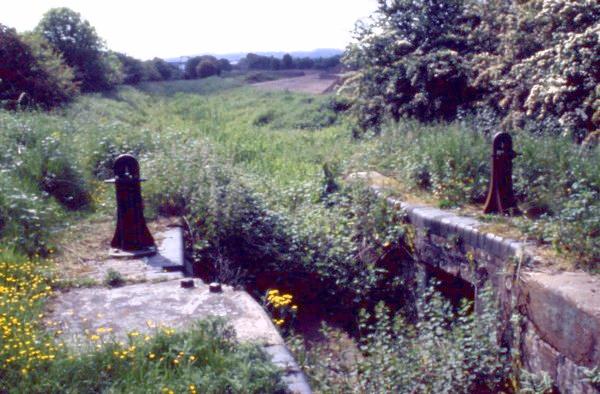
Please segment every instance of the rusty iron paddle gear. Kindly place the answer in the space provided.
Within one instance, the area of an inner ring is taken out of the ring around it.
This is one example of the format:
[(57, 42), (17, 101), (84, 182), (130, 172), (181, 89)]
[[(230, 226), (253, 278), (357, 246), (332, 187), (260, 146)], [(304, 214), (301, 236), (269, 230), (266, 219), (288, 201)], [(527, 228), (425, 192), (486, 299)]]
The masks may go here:
[(138, 161), (131, 155), (123, 154), (116, 159), (114, 165), (115, 178), (105, 182), (116, 184), (117, 220), (115, 233), (111, 243), (110, 255), (117, 257), (136, 257), (152, 255), (156, 253), (157, 249), (153, 238), (146, 224), (143, 212), (143, 202), (141, 192), (141, 183), (145, 179), (141, 179)]
[(484, 213), (488, 214), (493, 213), (498, 213), (508, 215), (516, 215), (520, 214), (513, 191), (512, 174), (512, 161), (518, 154), (513, 150), (512, 137), (507, 132), (499, 132), (494, 137), (492, 151), (492, 168), (489, 189), (484, 208)]

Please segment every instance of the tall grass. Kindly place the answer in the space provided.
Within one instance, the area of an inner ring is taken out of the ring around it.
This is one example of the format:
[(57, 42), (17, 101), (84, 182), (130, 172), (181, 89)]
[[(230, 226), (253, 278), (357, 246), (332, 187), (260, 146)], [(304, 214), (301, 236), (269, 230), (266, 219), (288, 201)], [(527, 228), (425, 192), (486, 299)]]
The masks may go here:
[[(530, 236), (553, 245), (558, 252), (569, 252), (579, 268), (595, 271), (599, 269), (600, 247), (600, 147), (585, 149), (573, 144), (569, 139), (558, 136), (537, 137), (529, 133), (518, 132), (513, 132), (515, 150), (521, 154), (513, 161), (513, 175), (515, 194), (525, 215), (513, 223)], [(429, 192), (439, 199), (441, 207), (458, 206), (468, 203), (481, 204), (485, 200), (491, 171), (491, 135), (482, 133), (473, 124), (456, 122), (451, 124), (425, 125), (416, 122), (407, 121), (391, 126), (378, 138), (375, 146), (359, 155), (357, 161), (402, 180), (412, 188)]]

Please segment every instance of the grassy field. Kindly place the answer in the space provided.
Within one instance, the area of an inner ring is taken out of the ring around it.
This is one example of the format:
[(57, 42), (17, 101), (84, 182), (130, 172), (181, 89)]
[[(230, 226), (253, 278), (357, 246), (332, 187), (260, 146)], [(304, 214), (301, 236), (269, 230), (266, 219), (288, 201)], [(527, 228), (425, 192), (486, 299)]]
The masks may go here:
[[(112, 176), (112, 161), (121, 153), (130, 152), (139, 158), (146, 179), (143, 190), (148, 216), (182, 214), (190, 225), (187, 248), (196, 262), (207, 268), (203, 274), (209, 279), (244, 284), (259, 292), (274, 287), (290, 293), (300, 302), (299, 318), (315, 312), (309, 306), (318, 303), (327, 315), (348, 313), (352, 320), (360, 307), (371, 306), (380, 299), (409, 298), (410, 276), (388, 279), (383, 269), (359, 256), (366, 248), (377, 255), (401, 246), (409, 234), (400, 213), (387, 206), (361, 186), (344, 185), (343, 176), (353, 171), (376, 170), (402, 181), (401, 197), (421, 198), (447, 208), (481, 203), (487, 189), (489, 134), (478, 132), (477, 122), (426, 125), (410, 121), (389, 125), (381, 135), (355, 140), (351, 136), (352, 120), (344, 100), (333, 96), (312, 96), (298, 93), (258, 91), (245, 85), (242, 77), (142, 84), (138, 88), (124, 87), (108, 95), (84, 95), (68, 107), (50, 112), (0, 112), (0, 190), (0, 243), (2, 262), (15, 272), (0, 278), (3, 325), (13, 320), (38, 336), (46, 335), (36, 319), (52, 289), (60, 286), (60, 262), (40, 264), (53, 256), (63, 228), (75, 222), (114, 215), (113, 190), (101, 181)], [(516, 149), (524, 154), (515, 161), (515, 186), (522, 205), (532, 216), (508, 221), (525, 235), (542, 240), (584, 269), (598, 270), (600, 157), (598, 150), (583, 151), (561, 137), (540, 139), (526, 133), (516, 133)], [(44, 358), (41, 371), (54, 371), (46, 381), (38, 375), (15, 386), (26, 391), (59, 391), (71, 386), (53, 365), (69, 365), (83, 374), (92, 364), (113, 365), (119, 361), (103, 348), (74, 363), (66, 350), (54, 353), (60, 364)], [(194, 367), (175, 374), (145, 362), (131, 373), (156, 376), (151, 385), (180, 390), (194, 381)], [(219, 382), (217, 377), (200, 385), (207, 389), (233, 383), (259, 392), (276, 390), (269, 382), (274, 372), (257, 361), (257, 370), (232, 382)], [(4, 382), (16, 382), (39, 365), (10, 361), (15, 351), (0, 349)], [(260, 358), (255, 349), (239, 350), (223, 338), (214, 348), (233, 365)], [(102, 387), (125, 391), (139, 383), (134, 377), (108, 374)], [(191, 338), (214, 335), (204, 328), (188, 337), (178, 337), (166, 353)], [(41, 283), (29, 293), (21, 293), (20, 277)], [(248, 387), (248, 375), (263, 376)], [(54, 379), (62, 386), (45, 386)], [(154, 345), (138, 345), (145, 352)], [(58, 267), (58, 277), (47, 272)], [(20, 344), (32, 339), (17, 337)]]

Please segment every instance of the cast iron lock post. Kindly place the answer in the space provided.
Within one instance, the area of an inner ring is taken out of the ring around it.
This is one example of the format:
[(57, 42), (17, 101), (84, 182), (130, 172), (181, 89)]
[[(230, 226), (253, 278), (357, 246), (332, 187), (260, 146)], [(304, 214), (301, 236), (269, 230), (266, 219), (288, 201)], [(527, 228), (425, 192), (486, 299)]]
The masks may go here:
[(133, 156), (124, 153), (116, 159), (114, 165), (115, 179), (105, 181), (116, 185), (117, 221), (115, 233), (111, 243), (110, 255), (117, 257), (137, 257), (155, 254), (157, 250), (152, 236), (147, 227), (143, 212), (143, 203), (141, 193), (141, 182), (145, 180), (140, 178), (139, 164)]
[(513, 150), (512, 137), (507, 132), (499, 132), (494, 137), (492, 151), (492, 168), (489, 189), (484, 209), (484, 214), (497, 213), (513, 215), (519, 214), (520, 212), (517, 206), (513, 191), (512, 176), (512, 160), (518, 155)]

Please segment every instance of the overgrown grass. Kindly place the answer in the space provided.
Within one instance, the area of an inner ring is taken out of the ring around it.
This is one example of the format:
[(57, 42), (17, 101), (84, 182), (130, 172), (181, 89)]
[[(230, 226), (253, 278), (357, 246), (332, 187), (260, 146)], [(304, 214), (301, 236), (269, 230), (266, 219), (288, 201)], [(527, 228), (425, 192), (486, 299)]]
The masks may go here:
[[(488, 189), (490, 137), (466, 122), (432, 125), (409, 121), (389, 126), (381, 136), (361, 141), (352, 140), (343, 114), (344, 104), (340, 99), (283, 92), (260, 92), (240, 85), (240, 77), (225, 79), (215, 77), (203, 80), (162, 82), (143, 85), (142, 91), (125, 87), (110, 97), (84, 96), (68, 108), (52, 113), (0, 113), (0, 139), (7, 148), (0, 158), (3, 173), (2, 188), (11, 191), (0, 197), (0, 209), (5, 237), (29, 250), (43, 251), (47, 232), (64, 219), (69, 210), (100, 209), (110, 200), (110, 190), (99, 181), (112, 176), (112, 162), (119, 153), (129, 152), (141, 158), (144, 171), (152, 172), (158, 161), (145, 159), (160, 156), (169, 149), (169, 155), (195, 156), (193, 149), (179, 154), (177, 149), (201, 138), (220, 162), (235, 169), (233, 176), (260, 195), (268, 207), (293, 216), (301, 200), (309, 206), (319, 198), (319, 188), (324, 181), (323, 169), (326, 165), (334, 179), (351, 170), (375, 169), (393, 176), (414, 188), (431, 192), (444, 207), (483, 202)], [(594, 261), (598, 260), (600, 157), (598, 149), (585, 151), (559, 137), (536, 138), (530, 133), (515, 133), (515, 149), (523, 153), (514, 162), (515, 189), (521, 205), (528, 217), (515, 222), (527, 233), (540, 240), (553, 244), (557, 250), (572, 252), (582, 268), (597, 270)], [(8, 223), (7, 217), (18, 219)]]
[(250, 393), (283, 392), (279, 373), (258, 347), (236, 343), (232, 329), (219, 320), (204, 320), (186, 332), (177, 332), (165, 327), (152, 336), (131, 332), (128, 341), (123, 342), (93, 333), (87, 338), (89, 350), (76, 349), (62, 342), (43, 326), (42, 321), (44, 300), (52, 295), (56, 281), (49, 273), (49, 265), (39, 261), (31, 261), (6, 250), (0, 250), (0, 330), (2, 339), (0, 349), (0, 392), (7, 393), (118, 392), (137, 393), (160, 392), (201, 392), (214, 393), (231, 392)]
[[(512, 222), (532, 237), (553, 245), (558, 252), (569, 252), (572, 260), (576, 260), (579, 268), (597, 271), (600, 258), (600, 147), (585, 149), (573, 144), (568, 138), (546, 136), (542, 138), (528, 133), (514, 132), (514, 149), (521, 154), (513, 161), (513, 174), (515, 194), (525, 215)], [(359, 157), (370, 167), (402, 180), (414, 189), (428, 191), (438, 199), (443, 207), (460, 205), (468, 203), (482, 204), (486, 197), (490, 173), (491, 136), (480, 133), (475, 126), (464, 123), (425, 125), (415, 122), (407, 121), (391, 126), (378, 138), (376, 146)]]
[[(120, 153), (132, 153), (140, 159), (143, 176), (150, 180), (142, 185), (148, 214), (183, 214), (191, 226), (188, 248), (200, 267), (206, 267), (206, 277), (241, 279), (262, 291), (273, 286), (290, 293), (301, 303), (327, 304), (329, 313), (368, 307), (382, 299), (407, 299), (404, 290), (412, 284), (400, 266), (372, 256), (393, 256), (395, 261), (409, 261), (401, 243), (406, 231), (401, 213), (388, 206), (362, 186), (344, 186), (340, 179), (348, 171), (374, 169), (394, 176), (411, 186), (432, 192), (446, 207), (481, 201), (486, 192), (489, 169), (489, 137), (461, 123), (427, 126), (409, 120), (391, 127), (379, 137), (353, 141), (343, 112), (345, 104), (329, 96), (260, 92), (240, 85), (239, 79), (210, 78), (206, 80), (166, 82), (123, 88), (111, 96), (90, 95), (79, 98), (72, 106), (49, 113), (0, 111), (0, 141), (6, 148), (0, 155), (0, 243), (34, 256), (50, 254), (53, 234), (70, 221), (92, 214), (111, 214), (114, 210), (113, 191), (101, 181), (112, 176), (113, 159)], [(524, 154), (515, 160), (515, 187), (523, 207), (536, 207), (542, 217), (532, 220), (523, 218), (517, 222), (529, 233), (556, 245), (557, 249), (578, 251), (583, 267), (594, 270), (598, 260), (598, 167), (598, 151), (583, 153), (562, 139), (538, 139), (517, 133), (514, 148)], [(192, 372), (175, 375), (169, 368), (149, 371), (166, 377), (169, 388), (185, 384)], [(96, 360), (105, 360), (101, 349), (72, 368), (84, 370)], [(119, 381), (139, 382), (134, 376), (113, 375)], [(34, 324), (36, 308), (21, 323)], [(18, 377), (22, 366), (10, 366), (8, 373)]]

